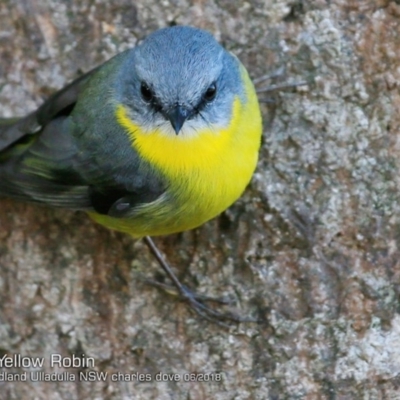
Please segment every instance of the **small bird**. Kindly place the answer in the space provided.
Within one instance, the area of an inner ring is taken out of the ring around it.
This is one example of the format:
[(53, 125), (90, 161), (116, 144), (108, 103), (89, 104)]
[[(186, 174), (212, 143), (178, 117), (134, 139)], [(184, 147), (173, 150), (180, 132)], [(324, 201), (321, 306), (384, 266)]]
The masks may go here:
[(195, 228), (216, 216), (230, 206), (243, 192), (250, 180), (256, 166), (262, 131), (260, 108), (254, 87), (245, 68), (235, 56), (227, 51), (207, 31), (185, 26), (176, 26), (157, 30), (135, 47), (119, 54), (103, 64), (80, 77), (53, 95), (35, 111), (24, 118), (0, 119), (0, 196), (65, 208), (85, 211), (97, 222), (109, 228), (127, 233), (136, 238), (144, 238), (185, 299), (203, 316), (218, 316), (177, 280), (171, 269), (158, 252), (149, 236), (166, 235)]

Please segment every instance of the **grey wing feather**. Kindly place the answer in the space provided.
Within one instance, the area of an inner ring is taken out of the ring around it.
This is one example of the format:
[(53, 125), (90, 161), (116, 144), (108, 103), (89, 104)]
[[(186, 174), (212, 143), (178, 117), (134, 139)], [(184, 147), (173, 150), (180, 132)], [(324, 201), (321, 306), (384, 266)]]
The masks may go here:
[(70, 107), (75, 103), (82, 88), (89, 78), (98, 68), (96, 68), (78, 78), (64, 88), (54, 94), (40, 107), (35, 111), (23, 118), (0, 119), (0, 152), (4, 150), (22, 138), (27, 135), (31, 135), (37, 132), (52, 119)]
[[(78, 98), (80, 92), (90, 76), (97, 70), (95, 69), (83, 75), (64, 88), (53, 95), (40, 107), (36, 111), (21, 119), (0, 119), (0, 195), (11, 197), (21, 200), (50, 204), (54, 206), (83, 209), (91, 209), (92, 207), (88, 192), (88, 184), (82, 176), (77, 172), (79, 161), (77, 157), (77, 151), (73, 138), (69, 133), (66, 118), (72, 109)], [(86, 174), (90, 175), (90, 169), (88, 165)]]

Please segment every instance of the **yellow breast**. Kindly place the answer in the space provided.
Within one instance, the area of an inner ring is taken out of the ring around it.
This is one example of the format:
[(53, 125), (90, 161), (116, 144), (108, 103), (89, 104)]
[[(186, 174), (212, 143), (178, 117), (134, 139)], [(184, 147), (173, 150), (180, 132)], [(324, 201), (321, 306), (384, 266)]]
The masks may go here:
[(159, 170), (168, 182), (167, 193), (154, 203), (143, 206), (138, 215), (127, 221), (120, 221), (105, 217), (95, 219), (99, 222), (112, 228), (128, 232), (135, 236), (168, 234), (193, 228), (216, 216), (231, 205), (242, 193), (249, 182), (256, 166), (262, 128), (259, 106), (253, 86), (244, 68), (242, 77), (245, 83), (247, 98), (243, 103), (238, 96), (233, 101), (230, 125), (216, 130), (204, 129), (194, 136), (176, 135), (167, 135), (162, 131), (145, 132), (128, 117), (127, 111), (123, 105), (118, 106), (116, 113), (119, 123), (125, 127), (132, 141), (132, 145), (142, 158), (155, 168)]

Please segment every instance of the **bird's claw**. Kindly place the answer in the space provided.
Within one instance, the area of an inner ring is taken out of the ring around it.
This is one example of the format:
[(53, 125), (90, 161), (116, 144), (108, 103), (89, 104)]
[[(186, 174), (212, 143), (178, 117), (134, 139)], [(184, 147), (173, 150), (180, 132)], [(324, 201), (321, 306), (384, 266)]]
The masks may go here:
[(220, 298), (208, 296), (196, 293), (190, 290), (190, 289), (183, 285), (178, 288), (174, 286), (163, 283), (156, 280), (144, 279), (145, 283), (152, 285), (163, 290), (170, 295), (178, 296), (181, 300), (186, 302), (196, 314), (209, 321), (221, 326), (228, 328), (230, 325), (223, 321), (228, 321), (236, 323), (247, 322), (258, 322), (254, 319), (249, 317), (242, 317), (235, 313), (231, 312), (219, 312), (203, 303), (210, 302), (225, 305), (229, 305), (233, 303), (225, 298)]

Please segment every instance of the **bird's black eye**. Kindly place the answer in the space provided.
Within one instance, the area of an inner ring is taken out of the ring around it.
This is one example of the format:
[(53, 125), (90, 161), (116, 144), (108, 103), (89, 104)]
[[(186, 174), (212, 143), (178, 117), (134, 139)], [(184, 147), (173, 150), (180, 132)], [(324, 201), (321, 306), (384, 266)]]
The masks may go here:
[(143, 82), (142, 81), (140, 89), (141, 95), (144, 101), (149, 102), (153, 101), (154, 95), (151, 89)]
[(217, 92), (216, 84), (214, 83), (212, 84), (211, 84), (204, 94), (204, 100), (206, 100), (208, 102), (213, 101), (215, 97)]

